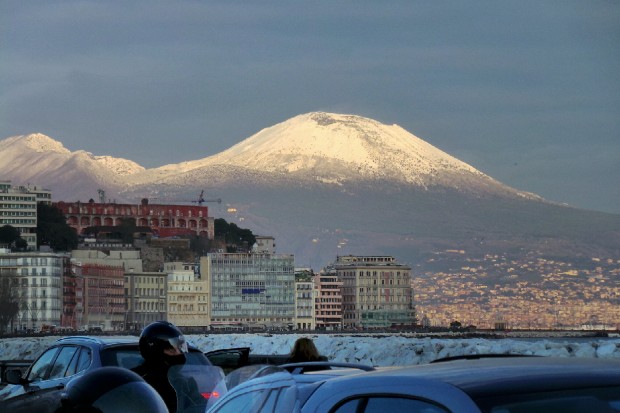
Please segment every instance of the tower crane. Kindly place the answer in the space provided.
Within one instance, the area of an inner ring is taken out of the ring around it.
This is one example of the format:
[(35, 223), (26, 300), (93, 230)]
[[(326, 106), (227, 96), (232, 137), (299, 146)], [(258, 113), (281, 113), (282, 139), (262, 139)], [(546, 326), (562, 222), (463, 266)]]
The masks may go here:
[(197, 200), (193, 200), (192, 202), (194, 203), (198, 203), (201, 206), (203, 203), (208, 202), (216, 202), (220, 204), (221, 204), (222, 201), (221, 198), (215, 199), (205, 199), (204, 196), (204, 190), (201, 190), (201, 192)]

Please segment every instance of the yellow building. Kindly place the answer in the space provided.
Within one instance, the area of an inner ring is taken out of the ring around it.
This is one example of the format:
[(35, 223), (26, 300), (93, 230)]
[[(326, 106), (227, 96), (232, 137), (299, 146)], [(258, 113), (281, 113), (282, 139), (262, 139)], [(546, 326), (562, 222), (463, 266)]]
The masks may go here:
[(205, 328), (210, 325), (209, 285), (207, 281), (201, 278), (200, 274), (191, 269), (177, 269), (168, 272), (167, 276), (168, 284), (168, 321), (183, 329)]

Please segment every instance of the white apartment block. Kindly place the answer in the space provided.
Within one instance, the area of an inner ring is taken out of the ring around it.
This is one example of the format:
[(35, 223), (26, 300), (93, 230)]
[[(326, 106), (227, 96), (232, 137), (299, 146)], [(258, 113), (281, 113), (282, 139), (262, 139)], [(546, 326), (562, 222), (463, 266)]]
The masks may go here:
[(311, 281), (297, 281), (295, 284), (295, 329), (300, 330), (315, 330), (315, 294), (314, 283)]
[(276, 254), (276, 249), (275, 238), (271, 236), (255, 236), (256, 243), (253, 247), (253, 252), (257, 253)]
[(9, 285), (11, 289), (10, 294), (18, 301), (19, 307), (18, 313), (9, 327), (12, 330), (32, 329), (38, 332), (44, 325), (51, 326), (60, 326), (63, 303), (63, 280), (64, 268), (67, 255), (47, 252), (26, 252), (12, 253), (6, 249), (0, 249), (0, 276), (5, 282), (10, 279)]
[(37, 203), (40, 202), (51, 204), (51, 191), (34, 185), (20, 186), (12, 186), (11, 181), (0, 181), (0, 226), (9, 225), (19, 230), (23, 239), (28, 243), (28, 248), (32, 250), (36, 250), (37, 242), (36, 228), (37, 226)]
[(213, 253), (201, 258), (201, 273), (210, 282), (211, 300), (211, 324), (212, 328), (225, 327), (236, 327), (290, 329), (294, 327), (295, 307), (294, 255), (285, 254)]
[(412, 297), (412, 291), (410, 283), (410, 267), (397, 262), (395, 258), (390, 256), (338, 256), (334, 267), (338, 276), (342, 283), (343, 323), (345, 328), (383, 328), (402, 325), (413, 325), (415, 313)]

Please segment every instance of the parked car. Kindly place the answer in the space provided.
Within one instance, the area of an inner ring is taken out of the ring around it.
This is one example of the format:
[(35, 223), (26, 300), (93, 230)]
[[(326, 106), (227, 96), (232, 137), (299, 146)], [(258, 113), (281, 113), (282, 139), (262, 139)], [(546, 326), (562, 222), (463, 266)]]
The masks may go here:
[[(19, 369), (8, 369), (5, 374), (8, 384), (0, 390), (0, 411), (14, 413), (23, 412), (54, 412), (59, 406), (61, 394), (66, 384), (72, 379), (88, 371), (104, 366), (118, 366), (130, 369), (139, 365), (143, 360), (140, 354), (137, 339), (122, 339), (102, 337), (86, 337), (77, 336), (61, 338), (48, 348), (34, 361), (23, 375)], [(195, 365), (212, 365), (205, 355), (197, 348), (190, 346), (186, 364)]]
[(337, 413), (417, 412), (422, 413), (523, 413), (527, 412), (598, 413), (620, 412), (620, 361), (593, 359), (530, 357), (478, 357), (452, 360), (416, 366), (378, 369), (368, 372), (339, 375), (323, 372), (299, 373), (299, 366), (283, 365), (279, 372), (248, 380), (233, 388), (210, 409), (209, 413), (263, 412)]

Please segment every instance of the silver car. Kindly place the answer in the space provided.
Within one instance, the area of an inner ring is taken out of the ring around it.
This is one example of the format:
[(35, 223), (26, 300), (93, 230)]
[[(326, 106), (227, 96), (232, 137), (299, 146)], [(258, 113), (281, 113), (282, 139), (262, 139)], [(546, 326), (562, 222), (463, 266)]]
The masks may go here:
[(620, 412), (620, 361), (592, 359), (530, 357), (474, 357), (407, 367), (377, 369), (373, 371), (339, 375), (328, 372), (290, 373), (287, 368), (275, 373), (251, 379), (233, 388), (208, 413), (270, 412), (331, 413), (367, 413), (400, 412), (439, 413), (453, 412), (464, 413), (526, 413), (546, 412), (579, 413)]

